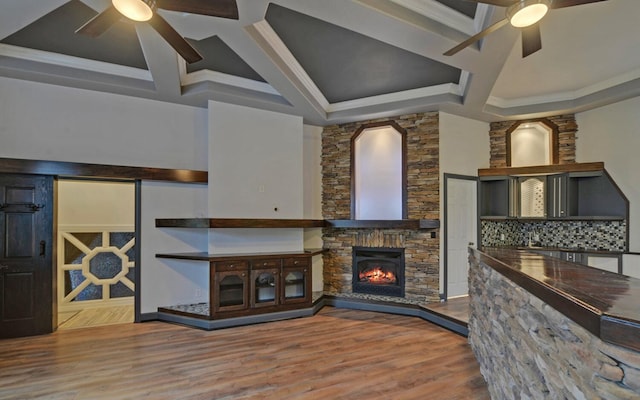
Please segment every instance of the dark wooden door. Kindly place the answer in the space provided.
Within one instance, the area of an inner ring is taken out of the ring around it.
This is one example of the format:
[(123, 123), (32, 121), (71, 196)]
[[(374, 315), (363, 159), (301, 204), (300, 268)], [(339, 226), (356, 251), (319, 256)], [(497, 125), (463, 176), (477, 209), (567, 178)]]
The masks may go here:
[(53, 230), (53, 177), (30, 175), (0, 175), (0, 338), (27, 336), (53, 332), (55, 325), (54, 301)]

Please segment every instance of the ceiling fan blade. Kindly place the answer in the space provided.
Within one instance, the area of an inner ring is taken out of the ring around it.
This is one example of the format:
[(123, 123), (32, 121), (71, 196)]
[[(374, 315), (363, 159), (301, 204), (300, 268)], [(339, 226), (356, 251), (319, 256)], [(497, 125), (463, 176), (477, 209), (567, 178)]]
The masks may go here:
[(472, 36), (446, 52), (442, 55), (450, 56), (455, 54), (465, 48), (481, 39), (486, 36), (496, 31), (510, 22), (506, 18), (499, 21), (473, 36)]
[(122, 16), (123, 15), (112, 6), (109, 7), (91, 19), (74, 32), (94, 37), (99, 36), (114, 24), (119, 21)]
[(503, 7), (508, 7), (512, 5), (518, 1), (516, 0), (466, 0), (466, 1), (478, 3), (482, 3), (492, 5)]
[(167, 10), (219, 17), (224, 18), (235, 19), (239, 18), (236, 0), (157, 0), (157, 4), (158, 8)]
[(541, 40), (541, 36), (539, 24), (535, 24), (530, 26), (522, 29), (521, 37), (522, 43), (522, 58), (527, 57), (527, 56), (536, 52), (542, 48)]
[(551, 3), (550, 8), (553, 8), (551, 9), (570, 7), (575, 6), (592, 3), (604, 1), (608, 1), (606, 0), (555, 0)]
[(203, 58), (198, 51), (194, 48), (164, 19), (156, 13), (148, 22), (176, 51), (189, 64), (202, 60)]

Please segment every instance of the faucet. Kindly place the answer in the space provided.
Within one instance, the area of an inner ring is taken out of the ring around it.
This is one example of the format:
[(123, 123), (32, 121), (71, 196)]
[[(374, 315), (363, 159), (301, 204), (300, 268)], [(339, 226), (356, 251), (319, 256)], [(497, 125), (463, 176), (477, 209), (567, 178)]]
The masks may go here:
[(532, 234), (532, 232), (529, 232), (528, 235), (528, 247), (533, 247)]

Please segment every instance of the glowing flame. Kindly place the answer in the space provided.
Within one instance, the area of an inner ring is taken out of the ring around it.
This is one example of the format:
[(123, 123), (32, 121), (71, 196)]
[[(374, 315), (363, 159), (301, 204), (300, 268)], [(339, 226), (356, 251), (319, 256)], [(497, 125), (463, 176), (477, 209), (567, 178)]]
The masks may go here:
[(379, 266), (374, 266), (364, 270), (359, 273), (359, 281), (363, 282), (383, 284), (389, 284), (396, 283), (396, 274), (392, 271), (386, 271)]

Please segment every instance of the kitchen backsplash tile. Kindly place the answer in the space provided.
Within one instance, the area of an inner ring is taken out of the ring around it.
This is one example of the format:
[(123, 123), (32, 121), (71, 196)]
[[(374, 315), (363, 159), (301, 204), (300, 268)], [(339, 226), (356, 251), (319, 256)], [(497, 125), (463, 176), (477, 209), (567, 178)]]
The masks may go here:
[(626, 251), (626, 221), (590, 221), (586, 220), (576, 221), (562, 221), (558, 220), (538, 221), (530, 221), (508, 220), (501, 221), (491, 220), (481, 220), (482, 245), (490, 247), (499, 246), (527, 246), (529, 239), (529, 233), (537, 246), (548, 247), (594, 249), (609, 251)]

